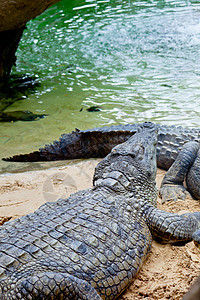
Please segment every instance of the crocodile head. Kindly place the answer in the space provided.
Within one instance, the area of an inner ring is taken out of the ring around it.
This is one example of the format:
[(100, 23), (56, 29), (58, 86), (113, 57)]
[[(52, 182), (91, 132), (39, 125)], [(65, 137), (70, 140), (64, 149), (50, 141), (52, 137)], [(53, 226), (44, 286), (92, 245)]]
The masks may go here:
[(148, 189), (152, 183), (155, 187), (155, 180), (157, 167), (156, 164), (156, 154), (157, 132), (155, 124), (149, 122), (145, 122), (139, 127), (137, 132), (128, 141), (113, 148), (110, 154), (99, 163), (95, 170), (94, 179), (94, 183), (95, 187), (106, 187), (117, 192), (130, 192), (137, 191), (137, 197), (138, 195), (138, 190), (144, 191), (145, 187)]

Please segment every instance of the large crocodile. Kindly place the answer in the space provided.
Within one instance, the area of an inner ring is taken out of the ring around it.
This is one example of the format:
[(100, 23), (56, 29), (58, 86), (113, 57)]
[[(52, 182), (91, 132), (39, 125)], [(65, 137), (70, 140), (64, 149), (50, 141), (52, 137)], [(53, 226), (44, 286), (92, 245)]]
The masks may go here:
[[(184, 180), (186, 177), (188, 191), (195, 199), (200, 199), (200, 176), (199, 161), (200, 153), (198, 152), (199, 144), (194, 140), (198, 140), (200, 135), (200, 129), (191, 129), (180, 127), (161, 125), (155, 125), (158, 131), (157, 158), (157, 166), (167, 170), (172, 167), (167, 173), (162, 184), (161, 193), (163, 201), (172, 200), (176, 200), (178, 197), (184, 199), (188, 193), (183, 185)], [(107, 155), (115, 145), (122, 143), (130, 138), (137, 130), (140, 125), (133, 124), (131, 125), (122, 125), (98, 128), (83, 131), (79, 130), (68, 134), (63, 134), (59, 140), (36, 151), (29, 154), (19, 155), (10, 158), (6, 158), (3, 160), (12, 161), (35, 161), (58, 160), (78, 158), (103, 157)], [(176, 163), (171, 167), (174, 162), (176, 159)], [(177, 160), (178, 153), (180, 153), (178, 158)]]
[(155, 181), (156, 171), (156, 126), (150, 122), (140, 126), (136, 134), (124, 143), (113, 148), (110, 154), (97, 165), (94, 176), (94, 187), (74, 194), (66, 199), (61, 199), (53, 203), (46, 203), (33, 213), (15, 220), (5, 223), (0, 229), (0, 300), (19, 299), (116, 299), (131, 282), (143, 263), (151, 247), (152, 237), (163, 243), (185, 244), (193, 239), (199, 246), (200, 238), (200, 212), (179, 215), (163, 211), (156, 208), (156, 202), (157, 194)]

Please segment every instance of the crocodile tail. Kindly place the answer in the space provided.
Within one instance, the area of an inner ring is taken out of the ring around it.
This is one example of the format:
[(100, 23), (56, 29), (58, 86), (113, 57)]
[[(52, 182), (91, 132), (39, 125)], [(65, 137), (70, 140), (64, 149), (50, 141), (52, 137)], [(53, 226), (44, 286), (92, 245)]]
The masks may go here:
[(76, 130), (69, 134), (63, 134), (57, 142), (57, 140), (50, 144), (44, 146), (44, 148), (41, 148), (37, 151), (32, 152), (28, 154), (22, 154), (16, 155), (12, 157), (7, 158), (3, 158), (4, 161), (25, 162), (47, 161), (64, 160), (64, 159), (77, 158), (78, 156), (79, 149), (81, 140), (81, 137), (80, 130), (76, 129)]
[(20, 162), (33, 162), (45, 160), (44, 157), (41, 157), (41, 153), (38, 151), (33, 152), (28, 154), (24, 154), (16, 155), (15, 156), (6, 158), (2, 158), (3, 161), (7, 161)]
[(69, 134), (63, 134), (58, 141), (55, 141), (51, 144), (47, 145), (46, 144), (44, 148), (40, 148), (39, 151), (36, 151), (29, 154), (17, 155), (9, 158), (5, 158), (2, 160), (11, 161), (21, 162), (44, 161), (50, 161), (70, 159), (85, 158), (91, 158), (104, 157), (110, 152), (112, 148), (118, 144), (122, 143), (128, 139), (135, 132), (127, 131), (99, 131), (101, 130), (93, 131), (81, 131), (77, 129)]
[(128, 139), (134, 133), (127, 131), (112, 131), (108, 132), (100, 131), (81, 131), (77, 129), (69, 134), (63, 134), (58, 141), (54, 141), (52, 144), (46, 145), (44, 148), (40, 149), (39, 148), (41, 157), (46, 157), (46, 160), (62, 160), (66, 159), (89, 158), (101, 158), (106, 156), (111, 150), (115, 146), (120, 143), (122, 143)]

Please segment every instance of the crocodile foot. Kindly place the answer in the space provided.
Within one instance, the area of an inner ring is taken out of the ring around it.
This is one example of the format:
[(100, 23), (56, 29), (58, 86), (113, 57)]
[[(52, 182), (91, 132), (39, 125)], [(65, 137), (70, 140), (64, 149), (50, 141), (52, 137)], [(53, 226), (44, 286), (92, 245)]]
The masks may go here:
[(161, 201), (162, 204), (166, 202), (167, 201), (177, 201), (179, 199), (184, 201), (187, 196), (191, 197), (190, 193), (187, 191), (183, 185), (167, 185), (167, 184), (162, 186), (159, 193), (162, 200)]

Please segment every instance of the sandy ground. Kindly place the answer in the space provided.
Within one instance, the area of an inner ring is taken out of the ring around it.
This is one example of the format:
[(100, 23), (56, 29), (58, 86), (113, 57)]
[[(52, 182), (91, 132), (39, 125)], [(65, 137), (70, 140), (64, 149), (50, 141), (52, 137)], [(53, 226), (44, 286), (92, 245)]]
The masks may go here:
[[(59, 198), (68, 196), (78, 190), (87, 188), (92, 185), (92, 176), (98, 160), (88, 160), (69, 165), (66, 167), (55, 168), (47, 170), (4, 175), (0, 175), (0, 225), (6, 221), (13, 219), (34, 211), (42, 204), (48, 201), (54, 201)], [(126, 291), (120, 298), (125, 300), (136, 299), (134, 300), (145, 299), (181, 299), (199, 274), (200, 266), (200, 252), (195, 246), (193, 242), (181, 247), (168, 245), (157, 244), (154, 240), (151, 252), (134, 281)], [(158, 199), (158, 207), (164, 210), (179, 213), (183, 213), (191, 211), (200, 211), (200, 203), (191, 199), (187, 199), (184, 201), (178, 201), (174, 203), (169, 202), (163, 205), (160, 204), (160, 199)], [(158, 170), (157, 179), (158, 187), (165, 171)]]

